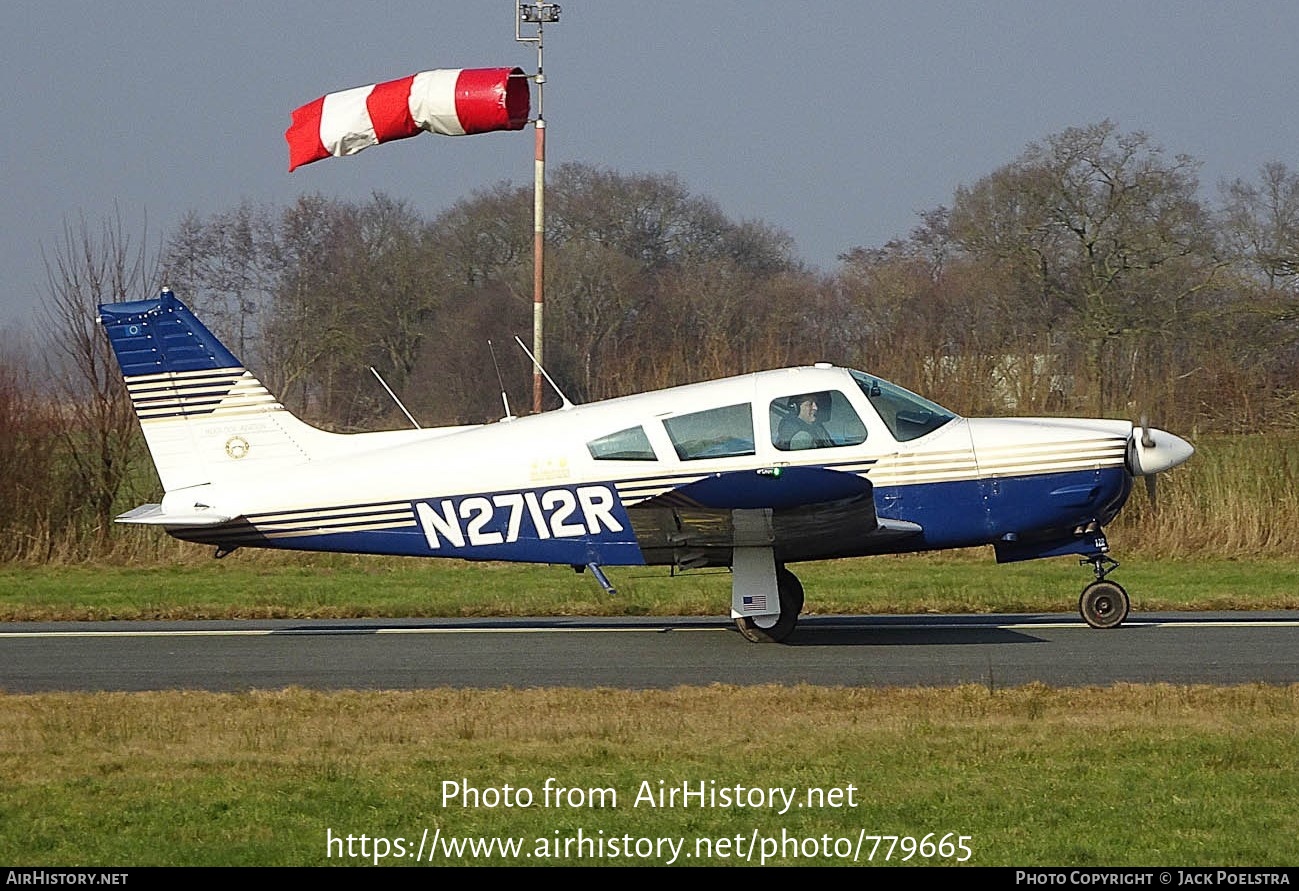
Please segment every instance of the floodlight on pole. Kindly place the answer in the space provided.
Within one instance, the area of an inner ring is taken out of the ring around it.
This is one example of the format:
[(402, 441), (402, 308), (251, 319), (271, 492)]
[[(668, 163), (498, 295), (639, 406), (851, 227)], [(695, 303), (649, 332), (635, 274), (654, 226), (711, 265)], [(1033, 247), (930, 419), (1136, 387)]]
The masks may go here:
[[(534, 237), (533, 351), (534, 363), (533, 386), (533, 411), (538, 414), (542, 409), (542, 373), (540, 369), (543, 356), (544, 276), (544, 192), (545, 170), (545, 128), (543, 94), (545, 79), (543, 65), (543, 32), (545, 23), (557, 23), (562, 9), (558, 4), (547, 2), (526, 3), (516, 0), (516, 41), (536, 43), (537, 66), (534, 78), (537, 85), (537, 113), (535, 122)], [(530, 36), (522, 34), (524, 24), (535, 25), (535, 33)]]

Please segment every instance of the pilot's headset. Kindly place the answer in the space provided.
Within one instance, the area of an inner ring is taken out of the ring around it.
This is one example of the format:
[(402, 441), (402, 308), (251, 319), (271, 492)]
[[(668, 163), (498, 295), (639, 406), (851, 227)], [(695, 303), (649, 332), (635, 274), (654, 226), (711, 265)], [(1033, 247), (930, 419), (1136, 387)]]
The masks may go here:
[(792, 416), (798, 416), (802, 402), (810, 398), (817, 404), (817, 422), (826, 424), (831, 418), (831, 409), (832, 401), (828, 392), (816, 392), (800, 394), (788, 398), (788, 408)]

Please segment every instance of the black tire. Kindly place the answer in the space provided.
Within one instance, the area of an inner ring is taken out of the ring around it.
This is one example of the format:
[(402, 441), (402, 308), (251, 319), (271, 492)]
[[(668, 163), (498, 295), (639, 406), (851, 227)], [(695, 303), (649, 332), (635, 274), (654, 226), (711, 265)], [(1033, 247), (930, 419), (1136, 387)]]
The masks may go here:
[(804, 592), (801, 583), (795, 575), (783, 566), (778, 566), (777, 571), (778, 594), (781, 608), (778, 619), (771, 627), (762, 628), (752, 618), (744, 617), (735, 619), (738, 630), (749, 641), (757, 643), (779, 643), (784, 641), (794, 629), (804, 604)]
[(1117, 627), (1126, 619), (1130, 606), (1128, 594), (1120, 585), (1109, 581), (1096, 581), (1084, 588), (1079, 601), (1079, 610), (1085, 622), (1093, 628), (1104, 629)]

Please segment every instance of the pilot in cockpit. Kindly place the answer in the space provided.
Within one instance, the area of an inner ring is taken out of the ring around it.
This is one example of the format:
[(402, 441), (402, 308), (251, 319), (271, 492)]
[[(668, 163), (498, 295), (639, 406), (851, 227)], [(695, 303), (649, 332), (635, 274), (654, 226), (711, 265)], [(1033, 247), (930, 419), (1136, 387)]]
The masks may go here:
[(828, 447), (834, 444), (822, 423), (822, 419), (828, 410), (829, 399), (827, 393), (812, 393), (791, 397), (788, 404), (789, 412), (781, 421), (777, 429), (776, 447), (787, 450), (795, 450)]

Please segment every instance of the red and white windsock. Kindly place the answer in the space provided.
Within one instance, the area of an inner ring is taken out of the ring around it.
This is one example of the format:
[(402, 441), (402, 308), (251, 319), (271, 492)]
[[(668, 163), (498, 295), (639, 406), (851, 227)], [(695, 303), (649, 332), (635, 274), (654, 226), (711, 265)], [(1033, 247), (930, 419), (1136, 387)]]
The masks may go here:
[(376, 144), (417, 135), (423, 130), (444, 135), (466, 135), (502, 130), (521, 130), (527, 123), (530, 106), (530, 95), (526, 77), (520, 68), (496, 68), (488, 69), (442, 69), (423, 72), (393, 81), (328, 94), (292, 112), (292, 123), (284, 134), (289, 146), (289, 170), (326, 157), (350, 155)]

